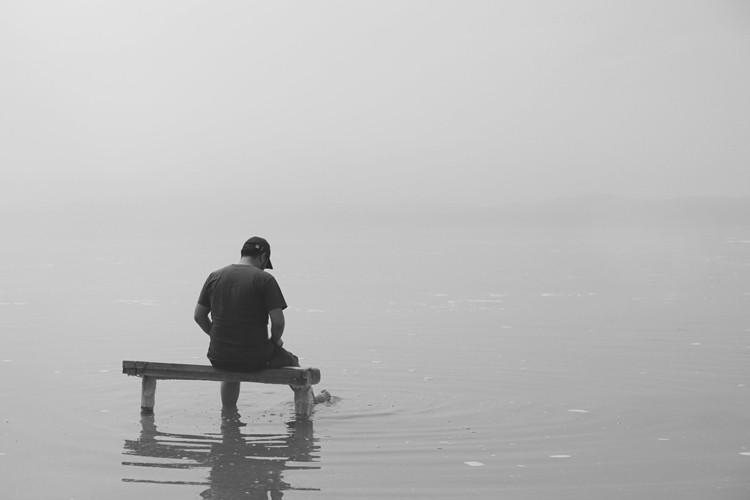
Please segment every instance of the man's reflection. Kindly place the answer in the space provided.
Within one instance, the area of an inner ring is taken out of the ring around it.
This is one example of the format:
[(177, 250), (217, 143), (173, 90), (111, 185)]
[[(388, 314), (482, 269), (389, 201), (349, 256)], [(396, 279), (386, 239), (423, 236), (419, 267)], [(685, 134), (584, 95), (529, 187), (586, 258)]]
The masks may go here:
[(288, 470), (319, 469), (319, 445), (313, 435), (312, 421), (306, 420), (288, 421), (285, 434), (247, 434), (242, 432), (246, 428), (236, 411), (222, 413), (221, 433), (204, 435), (171, 434), (158, 431), (153, 415), (144, 415), (141, 419), (141, 432), (138, 440), (125, 440), (124, 454), (134, 456), (160, 459), (156, 461), (135, 462), (126, 460), (123, 465), (175, 470), (184, 469), (210, 468), (207, 481), (177, 481), (124, 478), (126, 482), (193, 485), (201, 484), (209, 487), (201, 493), (202, 498), (218, 500), (251, 499), (269, 499), (281, 499), (285, 490), (310, 488), (295, 488), (284, 480), (283, 473)]

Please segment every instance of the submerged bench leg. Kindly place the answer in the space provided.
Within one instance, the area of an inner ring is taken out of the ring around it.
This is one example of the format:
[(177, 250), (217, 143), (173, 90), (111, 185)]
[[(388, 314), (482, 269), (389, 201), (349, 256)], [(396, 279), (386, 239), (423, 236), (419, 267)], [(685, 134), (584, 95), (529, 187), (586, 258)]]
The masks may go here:
[(142, 376), (141, 414), (152, 414), (155, 402), (156, 385), (157, 379), (150, 376)]
[(309, 384), (305, 386), (291, 386), (294, 392), (295, 410), (296, 417), (303, 419), (309, 418), (312, 412), (314, 404), (314, 396), (312, 388)]

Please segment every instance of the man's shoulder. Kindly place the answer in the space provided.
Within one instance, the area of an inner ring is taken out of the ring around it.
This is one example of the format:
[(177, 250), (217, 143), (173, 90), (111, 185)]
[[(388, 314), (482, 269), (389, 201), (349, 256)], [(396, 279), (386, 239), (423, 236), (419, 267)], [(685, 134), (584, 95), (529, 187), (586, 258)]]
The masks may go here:
[(214, 270), (210, 272), (209, 277), (209, 279), (218, 277), (219, 276), (223, 274), (225, 274), (231, 270), (231, 265), (228, 265)]
[(212, 272), (209, 276), (217, 278), (221, 276), (228, 275), (240, 276), (263, 282), (271, 281), (275, 281), (275, 277), (271, 274), (265, 271), (250, 265), (238, 264), (229, 264)]
[(255, 279), (258, 281), (264, 284), (264, 285), (270, 282), (276, 282), (275, 277), (270, 273), (264, 270), (258, 269), (256, 267), (255, 272), (256, 270)]

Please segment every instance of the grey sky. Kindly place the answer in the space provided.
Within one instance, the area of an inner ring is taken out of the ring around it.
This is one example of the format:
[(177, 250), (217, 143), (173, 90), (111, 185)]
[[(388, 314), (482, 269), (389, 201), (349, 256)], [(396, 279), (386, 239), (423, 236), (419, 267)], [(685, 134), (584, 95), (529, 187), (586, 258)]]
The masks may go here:
[(3, 181), (0, 194), (5, 201), (100, 199), (127, 196), (246, 196), (290, 202), (451, 202), (482, 203), (597, 193), (636, 195), (750, 195), (750, 8), (744, 0), (530, 1), (219, 1), (17, 1), (0, 5), (1, 115)]

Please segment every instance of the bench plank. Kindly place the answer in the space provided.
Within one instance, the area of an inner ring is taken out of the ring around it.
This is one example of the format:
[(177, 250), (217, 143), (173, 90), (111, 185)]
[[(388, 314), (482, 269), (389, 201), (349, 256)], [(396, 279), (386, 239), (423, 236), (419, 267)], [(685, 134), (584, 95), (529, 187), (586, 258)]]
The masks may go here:
[(303, 386), (316, 384), (320, 382), (320, 370), (316, 368), (287, 367), (275, 369), (268, 369), (255, 372), (234, 372), (217, 369), (211, 366), (201, 365), (166, 363), (139, 361), (123, 361), (123, 373), (131, 376), (151, 377), (158, 379), (204, 380), (215, 381), (234, 381)]

